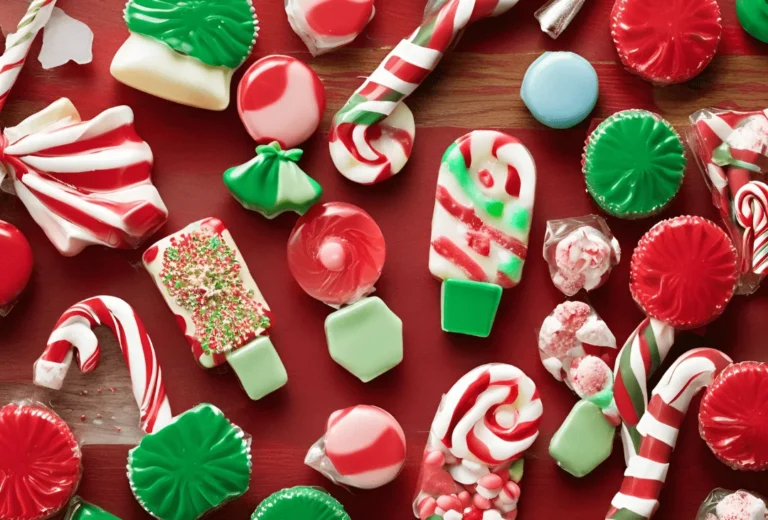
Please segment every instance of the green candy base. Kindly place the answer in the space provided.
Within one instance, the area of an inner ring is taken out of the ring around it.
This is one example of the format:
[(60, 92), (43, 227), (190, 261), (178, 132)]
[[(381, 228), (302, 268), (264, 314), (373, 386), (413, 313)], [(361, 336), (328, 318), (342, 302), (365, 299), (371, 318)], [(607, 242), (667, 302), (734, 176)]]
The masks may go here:
[(351, 520), (340, 503), (323, 489), (305, 486), (298, 486), (279, 491), (266, 498), (253, 513), (250, 520)]
[(72, 499), (63, 520), (120, 520), (119, 518), (96, 506), (87, 502), (76, 496)]
[(500, 301), (503, 289), (498, 285), (489, 283), (452, 279), (443, 280), (441, 295), (441, 303), (442, 329), (446, 332), (456, 333), (480, 337), (489, 337)]
[(227, 360), (237, 375), (243, 388), (251, 400), (258, 400), (285, 385), (288, 380), (287, 373), (283, 364), (271, 341), (268, 336), (260, 336), (244, 346), (227, 354)]
[(600, 408), (592, 402), (581, 400), (576, 404), (552, 439), (549, 448), (549, 452), (561, 468), (576, 477), (582, 477), (588, 474), (609, 457), (612, 451), (615, 432), (615, 427), (607, 421)]
[(386, 305), (382, 300), (376, 297), (368, 297), (332, 313), (326, 318), (325, 331), (330, 354), (333, 360), (364, 382), (368, 382), (398, 365), (403, 359), (402, 321)]

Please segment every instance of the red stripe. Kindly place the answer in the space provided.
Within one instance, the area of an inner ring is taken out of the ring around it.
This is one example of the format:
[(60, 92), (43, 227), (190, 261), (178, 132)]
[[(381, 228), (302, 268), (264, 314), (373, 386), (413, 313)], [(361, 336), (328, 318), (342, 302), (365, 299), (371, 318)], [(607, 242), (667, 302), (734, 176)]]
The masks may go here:
[(625, 477), (620, 489), (620, 493), (640, 499), (657, 500), (664, 482), (659, 480), (638, 478), (634, 477)]
[(684, 413), (667, 403), (658, 394), (653, 396), (648, 406), (647, 411), (649, 413), (658, 421), (668, 426), (678, 429), (684, 418)]
[(433, 33), (424, 47), (444, 52), (452, 41), (454, 36), (454, 22), (457, 10), (459, 4), (459, 0), (448, 0), (449, 3), (445, 4), (440, 10), (437, 15), (437, 19), (433, 28)]
[(401, 57), (394, 55), (390, 55), (383, 64), (383, 68), (391, 73), (403, 81), (414, 84), (421, 84), (431, 71), (409, 62)]
[(357, 451), (346, 453), (328, 453), (329, 457), (335, 468), (343, 475), (353, 475), (374, 470), (387, 468), (401, 463), (405, 458), (405, 446), (403, 440), (394, 428), (389, 427), (368, 446)]
[(458, 267), (467, 275), (470, 280), (480, 282), (488, 282), (488, 279), (482, 267), (478, 264), (466, 253), (459, 247), (446, 237), (440, 237), (432, 241), (432, 246), (437, 254), (445, 258)]
[(12, 63), (7, 64), (0, 68), (0, 74), (1, 74), (15, 68), (19, 67), (23, 65), (26, 59), (26, 55), (19, 60), (19, 61)]
[(665, 464), (669, 462), (673, 448), (667, 444), (660, 440), (650, 436), (647, 436), (643, 438), (638, 454), (639, 456), (650, 460), (656, 462)]
[(108, 169), (74, 172), (53, 172), (35, 168), (36, 172), (47, 178), (72, 187), (85, 193), (112, 192), (144, 183), (149, 181), (151, 177), (151, 163), (141, 162), (125, 166)]

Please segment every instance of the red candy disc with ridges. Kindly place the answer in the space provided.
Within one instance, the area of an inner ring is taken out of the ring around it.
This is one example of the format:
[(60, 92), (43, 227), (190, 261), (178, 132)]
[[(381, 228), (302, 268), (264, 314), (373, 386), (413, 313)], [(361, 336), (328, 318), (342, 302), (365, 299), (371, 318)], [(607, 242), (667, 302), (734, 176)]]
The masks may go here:
[(53, 412), (41, 404), (9, 404), (0, 409), (0, 518), (4, 520), (40, 520), (49, 518), (64, 508), (77, 489), (82, 471), (80, 448), (72, 432), (64, 421)]
[(655, 84), (664, 85), (685, 82), (698, 75), (712, 60), (716, 52), (722, 32), (721, 13), (716, 0), (617, 0), (612, 11), (611, 32), (618, 53), (624, 66), (644, 79)]
[(693, 328), (705, 325), (721, 314), (733, 295), (738, 277), (738, 262), (735, 248), (723, 230), (709, 220), (700, 217), (682, 216), (660, 222), (642, 237), (632, 256), (630, 271), (630, 290), (635, 301), (644, 309), (647, 314), (676, 328)]
[(4, 316), (26, 286), (32, 273), (33, 261), (32, 251), (29, 243), (22, 233), (14, 226), (0, 219), (0, 270), (0, 316)]
[(699, 424), (700, 434), (717, 458), (732, 468), (739, 470), (768, 470), (768, 365), (751, 361), (732, 365), (724, 370), (707, 392), (702, 400), (699, 415)]
[(299, 219), (288, 240), (288, 265), (295, 279), (310, 296), (333, 306), (353, 303), (371, 292), (382, 271), (386, 254), (385, 242), (381, 230), (370, 215), (358, 207), (347, 203), (333, 202), (315, 206), (306, 214)]

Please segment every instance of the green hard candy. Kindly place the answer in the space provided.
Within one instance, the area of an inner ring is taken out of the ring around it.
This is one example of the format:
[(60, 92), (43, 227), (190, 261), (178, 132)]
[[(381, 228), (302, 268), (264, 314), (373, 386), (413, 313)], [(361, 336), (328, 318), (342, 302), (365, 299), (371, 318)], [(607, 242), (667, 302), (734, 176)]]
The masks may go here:
[(76, 496), (72, 500), (65, 515), (64, 520), (120, 520), (119, 518), (96, 506), (87, 502)]
[(740, 24), (751, 36), (763, 42), (768, 43), (768, 0), (736, 0), (736, 10)]
[(552, 438), (549, 449), (550, 454), (562, 469), (577, 477), (581, 477), (587, 475), (610, 456), (614, 440), (615, 427), (608, 422), (598, 406), (588, 401), (582, 400), (576, 404), (564, 422)]
[(269, 337), (263, 336), (255, 339), (246, 345), (227, 354), (227, 361), (234, 370), (248, 396), (253, 400), (257, 400), (280, 388), (286, 384), (288, 380), (287, 372)]
[(667, 206), (678, 192), (682, 183), (686, 164), (684, 148), (679, 136), (670, 124), (651, 112), (640, 110), (627, 110), (617, 113), (602, 122), (589, 137), (586, 145), (583, 168), (588, 191), (598, 205), (609, 214), (622, 218), (643, 218), (660, 212)]
[(447, 332), (457, 333), (481, 337), (489, 337), (502, 294), (502, 288), (498, 285), (489, 283), (452, 279), (445, 279), (442, 285), (441, 299), (442, 329)]
[(252, 515), (251, 520), (350, 520), (350, 516), (345, 511), (342, 505), (324, 490), (311, 487), (299, 486), (279, 491), (271, 495), (262, 502)]

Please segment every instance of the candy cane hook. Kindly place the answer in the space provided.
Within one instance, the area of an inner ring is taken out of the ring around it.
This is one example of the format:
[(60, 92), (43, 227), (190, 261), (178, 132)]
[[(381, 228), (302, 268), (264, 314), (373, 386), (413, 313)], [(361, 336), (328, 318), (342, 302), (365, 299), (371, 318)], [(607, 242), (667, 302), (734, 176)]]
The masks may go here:
[(130, 305), (118, 298), (110, 296), (97, 296), (73, 305), (61, 316), (49, 338), (47, 346), (41, 357), (34, 364), (34, 381), (36, 385), (59, 390), (62, 385), (73, 358), (73, 347), (77, 350), (78, 365), (83, 373), (89, 372), (96, 368), (101, 354), (101, 349), (91, 327), (102, 325), (109, 327), (117, 338), (126, 363), (129, 368), (134, 396), (140, 409), (141, 428), (147, 433), (157, 431), (169, 423), (172, 416), (160, 369), (151, 340), (138, 316)]

